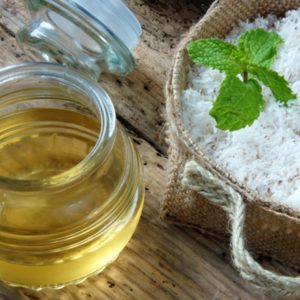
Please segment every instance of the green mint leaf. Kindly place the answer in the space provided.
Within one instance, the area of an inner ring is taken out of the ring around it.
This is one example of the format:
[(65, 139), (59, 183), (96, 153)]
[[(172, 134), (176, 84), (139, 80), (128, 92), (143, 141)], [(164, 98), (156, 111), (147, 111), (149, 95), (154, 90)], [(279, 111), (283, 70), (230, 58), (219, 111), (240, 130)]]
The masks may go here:
[(237, 50), (235, 46), (222, 40), (212, 38), (203, 39), (190, 42), (187, 46), (187, 50), (189, 55), (193, 62), (222, 71), (228, 74), (238, 74), (243, 70), (243, 66), (237, 57)]
[[(260, 113), (264, 106), (264, 102), (261, 91), (261, 83), (270, 88), (276, 100), (287, 106), (288, 101), (297, 97), (290, 88), (287, 81), (281, 75), (269, 69), (276, 56), (279, 45), (283, 42), (282, 38), (275, 32), (268, 32), (260, 28), (256, 28), (245, 33), (238, 40), (237, 47), (222, 40), (212, 38), (199, 40), (191, 42), (187, 45), (187, 50), (190, 57), (195, 63), (210, 67), (226, 73), (227, 75), (220, 88), (218, 96), (209, 114), (216, 120), (218, 129), (234, 131), (250, 125), (258, 118)], [(243, 76), (242, 82), (236, 75)]]
[(246, 82), (243, 82), (234, 76), (227, 76), (223, 82), (219, 91), (219, 94), (209, 114), (217, 121), (217, 128), (231, 131), (238, 130), (252, 124), (258, 117), (263, 107), (264, 103), (259, 83), (254, 79), (250, 79)]
[(259, 28), (246, 32), (239, 38), (237, 48), (239, 52), (243, 53), (247, 56), (247, 60), (249, 64), (254, 64), (267, 67), (270, 67), (274, 60), (276, 56), (278, 47), (283, 41), (281, 37), (275, 32), (268, 32), (260, 28)]
[(282, 103), (286, 106), (287, 106), (287, 101), (292, 100), (297, 98), (296, 94), (293, 93), (284, 77), (280, 75), (276, 72), (267, 68), (259, 66), (252, 66), (249, 70), (249, 72), (257, 77), (258, 80), (260, 81), (266, 86), (270, 88), (276, 100)]

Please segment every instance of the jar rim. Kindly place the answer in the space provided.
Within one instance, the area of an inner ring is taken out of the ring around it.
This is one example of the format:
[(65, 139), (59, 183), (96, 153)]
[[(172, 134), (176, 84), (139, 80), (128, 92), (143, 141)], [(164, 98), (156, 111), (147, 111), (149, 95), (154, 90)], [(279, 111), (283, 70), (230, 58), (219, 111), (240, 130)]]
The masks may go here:
[(22, 191), (33, 191), (52, 188), (60, 188), (74, 183), (88, 174), (94, 171), (105, 159), (110, 152), (114, 143), (116, 132), (116, 116), (114, 107), (110, 98), (104, 90), (94, 82), (89, 79), (78, 72), (69, 69), (61, 65), (52, 63), (42, 62), (28, 62), (24, 63), (11, 65), (0, 69), (0, 86), (12, 80), (19, 80), (26, 77), (49, 79), (62, 81), (82, 90), (86, 94), (87, 98), (96, 110), (97, 117), (101, 125), (99, 134), (96, 143), (92, 149), (80, 162), (69, 169), (58, 174), (41, 179), (26, 180), (0, 176), (0, 188), (10, 189)]
[[(89, 17), (100, 23), (102, 28), (104, 25), (108, 31), (109, 30), (122, 41), (125, 46), (130, 50), (134, 48), (138, 42), (138, 39), (141, 33), (141, 26), (135, 15), (133, 13), (125, 4), (122, 0), (116, 0), (112, 1), (100, 0), (93, 1), (94, 8), (97, 12), (90, 10), (89, 3), (81, 0), (71, 0), (77, 8)], [(98, 11), (101, 12), (100, 7), (106, 10), (105, 13), (110, 17), (115, 16), (114, 20), (115, 28), (110, 28), (105, 21), (102, 20), (105, 14), (100, 15), (102, 16), (97, 16)], [(134, 39), (130, 42), (126, 40), (127, 36), (130, 36)], [(53, 0), (58, 2), (62, 0)]]

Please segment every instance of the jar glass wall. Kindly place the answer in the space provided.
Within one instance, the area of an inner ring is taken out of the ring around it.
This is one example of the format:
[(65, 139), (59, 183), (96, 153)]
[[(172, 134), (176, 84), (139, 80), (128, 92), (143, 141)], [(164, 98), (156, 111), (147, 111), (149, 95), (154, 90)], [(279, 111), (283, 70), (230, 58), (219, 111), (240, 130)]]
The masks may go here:
[(116, 124), (114, 108), (107, 94), (96, 84), (75, 72), (58, 65), (43, 63), (29, 63), (6, 68), (0, 71), (0, 207), (1, 211), (0, 228), (0, 280), (16, 285), (38, 289), (44, 287), (61, 287), (68, 283), (80, 281), (90, 275), (98, 272), (115, 259), (130, 239), (136, 227), (141, 214), (143, 199), (143, 190), (141, 182), (140, 163), (135, 148), (121, 126)]

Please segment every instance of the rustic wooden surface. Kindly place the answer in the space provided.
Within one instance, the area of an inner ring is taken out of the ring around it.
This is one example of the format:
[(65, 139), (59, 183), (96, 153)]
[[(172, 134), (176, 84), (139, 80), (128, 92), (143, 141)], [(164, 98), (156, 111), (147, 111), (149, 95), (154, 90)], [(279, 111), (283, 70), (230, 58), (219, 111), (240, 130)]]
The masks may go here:
[[(157, 299), (161, 300), (174, 299), (243, 299), (243, 300), (264, 298), (241, 280), (230, 264), (230, 259), (225, 246), (204, 237), (196, 231), (165, 224), (159, 220), (159, 207), (166, 181), (165, 169), (167, 160), (166, 153), (167, 146), (164, 140), (164, 121), (163, 117), (164, 103), (163, 88), (171, 61), (173, 50), (182, 35), (196, 20), (202, 16), (208, 5), (200, 0), (127, 0), (128, 5), (136, 14), (143, 25), (143, 33), (139, 47), (135, 51), (137, 62), (136, 70), (128, 77), (103, 76), (101, 83), (113, 99), (119, 119), (131, 133), (141, 153), (145, 171), (146, 193), (145, 205), (139, 227), (133, 238), (115, 263), (106, 268), (104, 272), (76, 286), (70, 286), (60, 290), (47, 290), (36, 292), (24, 289), (10, 288), (4, 285), (0, 289), (0, 299), (9, 299), (13, 300), (28, 299), (36, 300), (43, 299), (55, 300), (88, 299)], [(27, 58), (18, 47), (15, 40), (15, 33), (25, 23), (27, 15), (21, 0), (0, 0), (0, 65), (2, 66), (26, 60)]]

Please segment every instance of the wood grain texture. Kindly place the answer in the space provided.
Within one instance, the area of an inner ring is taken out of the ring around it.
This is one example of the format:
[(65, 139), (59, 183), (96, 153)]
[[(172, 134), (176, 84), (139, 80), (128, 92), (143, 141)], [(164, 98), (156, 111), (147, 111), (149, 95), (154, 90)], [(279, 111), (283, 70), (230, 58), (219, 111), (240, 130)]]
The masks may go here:
[[(105, 76), (101, 79), (101, 83), (113, 99), (120, 119), (127, 127), (132, 129), (131, 135), (137, 145), (143, 161), (146, 190), (145, 206), (139, 227), (133, 238), (115, 263), (106, 268), (100, 275), (92, 277), (83, 283), (75, 286), (70, 286), (60, 290), (47, 290), (36, 292), (24, 289), (10, 288), (4, 285), (0, 289), (0, 299), (23, 300), (47, 300), (124, 299), (157, 299), (161, 300), (176, 299), (184, 300), (195, 299), (244, 299), (263, 299), (263, 297), (242, 281), (230, 265), (229, 258), (225, 246), (204, 237), (196, 231), (163, 224), (159, 218), (159, 208), (166, 182), (166, 174), (165, 170), (167, 159), (163, 154), (166, 149), (163, 134), (163, 121), (162, 114), (164, 105), (163, 88), (167, 71), (170, 66), (172, 50), (184, 31), (200, 16), (207, 6), (196, 1), (179, 0), (169, 1), (155, 1), (127, 0), (128, 5), (133, 9), (142, 23), (144, 31), (140, 45), (136, 50), (137, 68), (131, 75), (125, 78)], [(17, 46), (14, 37), (15, 32), (21, 27), (27, 17), (21, 0), (0, 0), (0, 65), (2, 66), (26, 60), (26, 57)]]

